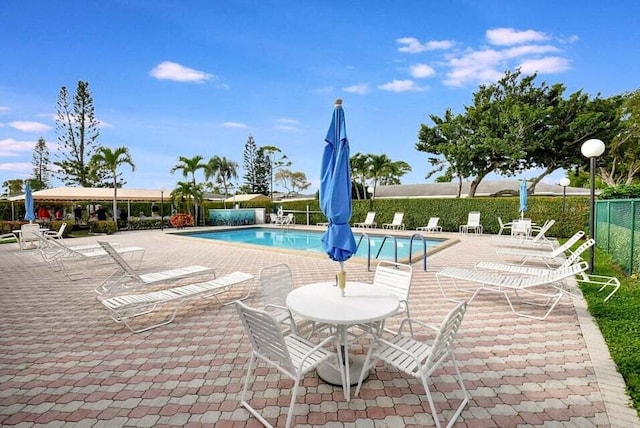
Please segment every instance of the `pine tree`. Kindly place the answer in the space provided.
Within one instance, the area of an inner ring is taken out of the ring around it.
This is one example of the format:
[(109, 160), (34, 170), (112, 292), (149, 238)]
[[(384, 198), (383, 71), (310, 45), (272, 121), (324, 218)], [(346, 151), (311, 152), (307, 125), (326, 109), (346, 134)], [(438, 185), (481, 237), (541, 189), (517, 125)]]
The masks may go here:
[(33, 171), (33, 177), (30, 182), (32, 190), (36, 191), (50, 187), (51, 169), (50, 153), (44, 138), (40, 137), (36, 143), (32, 157)]
[(66, 87), (62, 86), (59, 93), (57, 103), (56, 128), (61, 150), (58, 161), (53, 163), (60, 168), (60, 178), (66, 184), (78, 184), (84, 187), (91, 187), (103, 184), (107, 173), (103, 170), (92, 171), (89, 166), (89, 161), (93, 155), (101, 146), (98, 141), (99, 133), (98, 121), (95, 116), (93, 101), (88, 82), (78, 81), (76, 92), (72, 104), (69, 99), (69, 94)]

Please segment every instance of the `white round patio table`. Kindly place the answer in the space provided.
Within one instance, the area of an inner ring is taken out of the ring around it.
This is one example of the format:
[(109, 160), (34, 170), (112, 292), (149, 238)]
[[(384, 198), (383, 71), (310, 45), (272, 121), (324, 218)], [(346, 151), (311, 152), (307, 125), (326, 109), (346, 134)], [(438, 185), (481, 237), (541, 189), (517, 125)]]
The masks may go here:
[[(384, 288), (365, 283), (347, 281), (345, 289), (344, 298), (334, 281), (309, 284), (296, 288), (289, 293), (286, 300), (287, 307), (294, 313), (303, 318), (322, 323), (336, 325), (339, 341), (337, 345), (343, 348), (337, 350), (345, 355), (343, 371), (346, 381), (344, 388), (345, 399), (349, 401), (352, 374), (356, 383), (363, 364), (350, 364), (348, 356), (348, 343), (347, 330), (349, 326), (379, 321), (383, 320), (397, 312), (400, 306), (399, 298), (391, 292)], [(328, 383), (341, 386), (342, 375), (334, 369), (331, 364), (318, 366), (318, 376)]]

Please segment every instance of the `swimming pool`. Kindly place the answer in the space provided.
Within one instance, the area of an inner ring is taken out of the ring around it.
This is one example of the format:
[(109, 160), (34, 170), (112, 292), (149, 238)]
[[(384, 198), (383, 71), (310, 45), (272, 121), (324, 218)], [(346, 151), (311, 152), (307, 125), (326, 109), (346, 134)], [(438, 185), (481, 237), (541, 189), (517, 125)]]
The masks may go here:
[[(323, 232), (307, 230), (277, 229), (256, 227), (254, 228), (230, 229), (202, 232), (184, 232), (179, 234), (198, 238), (237, 243), (251, 244), (289, 250), (306, 251), (325, 254), (321, 240)], [(355, 257), (368, 258), (369, 246), (371, 250), (371, 259), (379, 259), (394, 260), (394, 250), (393, 239), (388, 237), (383, 246), (384, 236), (368, 234), (369, 239), (361, 239), (362, 234), (354, 232), (356, 243), (360, 243)], [(423, 255), (423, 239), (414, 239), (412, 244), (409, 237), (395, 237), (397, 244), (398, 260), (408, 259), (409, 255), (410, 243), (412, 248), (412, 257)], [(444, 239), (431, 239), (424, 239), (428, 250), (443, 243)]]

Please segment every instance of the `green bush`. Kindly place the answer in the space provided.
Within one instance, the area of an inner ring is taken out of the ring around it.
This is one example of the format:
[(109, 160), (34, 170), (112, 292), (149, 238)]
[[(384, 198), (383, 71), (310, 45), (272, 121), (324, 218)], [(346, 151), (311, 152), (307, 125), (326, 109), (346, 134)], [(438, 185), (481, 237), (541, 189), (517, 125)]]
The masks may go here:
[(624, 185), (614, 186), (608, 187), (601, 191), (598, 199), (625, 199), (640, 198), (640, 184), (630, 185)]
[(118, 231), (117, 222), (108, 220), (99, 220), (101, 221), (89, 222), (90, 231), (93, 233), (101, 233), (112, 234)]

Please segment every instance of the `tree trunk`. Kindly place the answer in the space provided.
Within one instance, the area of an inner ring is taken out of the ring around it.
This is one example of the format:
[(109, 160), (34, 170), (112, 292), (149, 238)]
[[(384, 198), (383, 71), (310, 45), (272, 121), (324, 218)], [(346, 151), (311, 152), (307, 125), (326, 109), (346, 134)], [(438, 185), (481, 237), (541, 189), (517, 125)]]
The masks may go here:
[(541, 174), (530, 181), (530, 184), (527, 190), (528, 190), (529, 195), (535, 193), (535, 188), (538, 183), (546, 176), (550, 174), (556, 170), (557, 168), (553, 165), (549, 165)]

